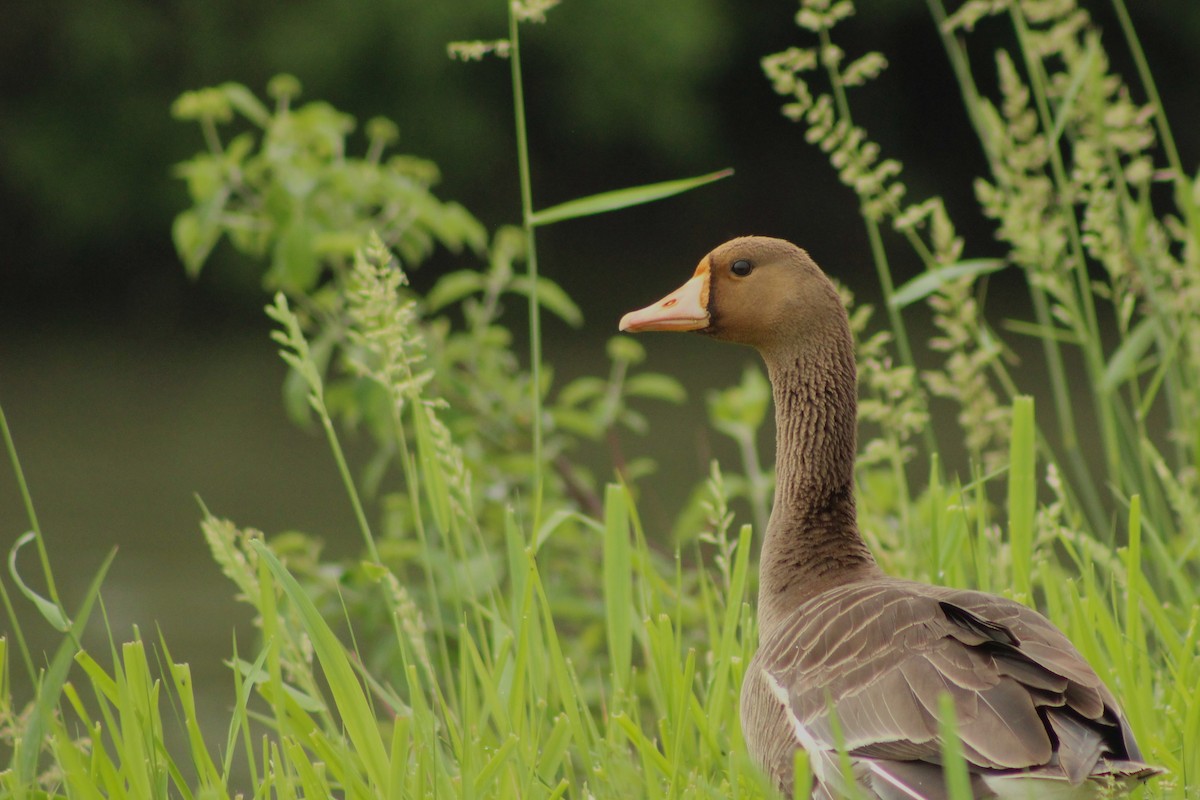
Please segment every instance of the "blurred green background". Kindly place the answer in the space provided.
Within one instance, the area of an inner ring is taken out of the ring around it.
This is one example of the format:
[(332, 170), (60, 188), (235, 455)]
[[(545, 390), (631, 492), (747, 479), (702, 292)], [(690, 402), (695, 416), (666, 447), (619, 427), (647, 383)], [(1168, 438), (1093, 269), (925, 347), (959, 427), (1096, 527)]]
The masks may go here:
[[(64, 0), (48, 3), (4, 3), (0, 42), (0, 398), (17, 442), (66, 601), (74, 603), (107, 550), (121, 548), (103, 596), (116, 635), (162, 626), (177, 659), (190, 661), (214, 712), (230, 704), (229, 678), (219, 659), (230, 651), (230, 623), (246, 621), (200, 538), (195, 494), (217, 514), (271, 533), (297, 528), (323, 537), (334, 552), (352, 553), (359, 539), (323, 439), (286, 422), (279, 399), (284, 370), (268, 337), (260, 268), (220, 246), (198, 281), (187, 280), (170, 244), (170, 221), (188, 202), (170, 167), (204, 147), (197, 127), (171, 120), (168, 106), (181, 91), (234, 80), (261, 94), (271, 75), (292, 72), (305, 86), (301, 100), (323, 99), (361, 120), (386, 115), (401, 126), (400, 151), (431, 159), (442, 168), (439, 196), (462, 203), (490, 228), (519, 219), (508, 63), (458, 63), (445, 56), (450, 40), (502, 38), (507, 32), (503, 0), (266, 3), (225, 0)], [(597, 191), (734, 167), (736, 177), (659, 204), (554, 226), (539, 232), (541, 268), (576, 298), (588, 322), (578, 331), (547, 321), (547, 357), (562, 377), (606, 369), (603, 346), (623, 311), (652, 301), (681, 282), (708, 248), (734, 235), (757, 233), (793, 238), (866, 301), (875, 297), (874, 274), (855, 200), (785, 118), (758, 65), (759, 57), (810, 40), (792, 24), (796, 4), (779, 0), (568, 0), (523, 34), (535, 201), (540, 207)], [(892, 157), (901, 158), (912, 198), (942, 193), (974, 256), (990, 254), (992, 233), (974, 208), (970, 180), (985, 169), (924, 2), (875, 0), (837, 32), (851, 55), (876, 48), (888, 55), (890, 70), (855, 99), (856, 118)], [(703, 389), (733, 383), (751, 352), (698, 348), (687, 336), (647, 339), (651, 368), (677, 376), (694, 390), (685, 410), (658, 414), (651, 436), (626, 448), (658, 457), (664, 472), (649, 483), (643, 513), (652, 529), (666, 530), (685, 493), (723, 446), (704, 430)], [(1161, 0), (1130, 7), (1188, 166), (1200, 159), (1195, 75), (1200, 74), (1200, 5), (1193, 0)], [(0, 543), (5, 549), (28, 527), (10, 468), (0, 466)], [(1133, 74), (1108, 3), (1089, 3), (1115, 62), (1128, 77)], [(473, 265), (471, 257), (440, 253), (413, 278), (425, 288), (443, 271)], [(984, 28), (975, 43), (1004, 45), (1003, 30)], [(1002, 279), (989, 296), (992, 307), (1006, 303)], [(892, 266), (902, 279), (917, 266), (900, 259)], [(989, 76), (991, 58), (981, 54), (974, 67)], [(23, 574), (35, 573), (33, 552), (25, 552)], [(512, 308), (513, 327), (524, 330), (522, 308)], [(30, 617), (29, 634), (45, 627)]]

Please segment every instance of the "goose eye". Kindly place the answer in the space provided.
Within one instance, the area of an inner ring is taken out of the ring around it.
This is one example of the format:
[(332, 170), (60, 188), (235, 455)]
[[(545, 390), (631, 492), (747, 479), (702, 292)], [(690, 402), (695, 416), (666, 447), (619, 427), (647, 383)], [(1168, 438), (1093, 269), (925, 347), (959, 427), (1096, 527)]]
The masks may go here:
[(739, 259), (731, 264), (731, 270), (733, 274), (742, 277), (747, 276), (751, 272), (753, 268), (750, 262), (744, 259)]

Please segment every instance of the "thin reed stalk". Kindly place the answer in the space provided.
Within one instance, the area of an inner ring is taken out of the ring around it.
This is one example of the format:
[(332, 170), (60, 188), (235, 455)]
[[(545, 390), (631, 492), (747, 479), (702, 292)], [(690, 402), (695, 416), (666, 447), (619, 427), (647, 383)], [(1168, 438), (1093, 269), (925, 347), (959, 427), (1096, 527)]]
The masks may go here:
[[(523, 233), (525, 238), (525, 253), (526, 273), (529, 279), (528, 303), (530, 348), (530, 387), (532, 446), (533, 463), (543, 464), (542, 363), (541, 316), (531, 171), (522, 74), (521, 70), (520, 29), (515, 3), (508, 3), (509, 56), (511, 75)], [(534, 475), (534, 493), (532, 507), (532, 527), (536, 530), (541, 525), (544, 481), (540, 468)]]

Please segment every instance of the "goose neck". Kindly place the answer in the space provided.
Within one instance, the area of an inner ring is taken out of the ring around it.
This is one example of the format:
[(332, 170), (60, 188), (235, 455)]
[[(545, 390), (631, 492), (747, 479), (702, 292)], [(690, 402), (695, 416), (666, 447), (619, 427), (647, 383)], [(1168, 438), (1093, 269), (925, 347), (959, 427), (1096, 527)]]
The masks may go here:
[(852, 344), (814, 352), (800, 352), (766, 360), (773, 388), (776, 417), (776, 493), (772, 512), (762, 550), (760, 572), (760, 627), (764, 631), (804, 599), (833, 586), (881, 574), (857, 527), (854, 494), (854, 466), (856, 450), (856, 376)]

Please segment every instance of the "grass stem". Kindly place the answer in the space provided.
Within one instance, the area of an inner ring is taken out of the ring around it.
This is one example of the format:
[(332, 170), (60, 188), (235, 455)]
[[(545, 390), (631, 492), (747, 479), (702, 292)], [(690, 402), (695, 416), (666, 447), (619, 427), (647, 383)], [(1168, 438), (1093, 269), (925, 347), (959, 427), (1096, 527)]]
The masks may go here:
[[(915, 370), (916, 366), (901, 308), (890, 301), (896, 292), (878, 220), (863, 213), (873, 260), (883, 294), (883, 303), (887, 311), (898, 354), (902, 365)], [(853, 125), (850, 108), (841, 74), (836, 64), (829, 60), (825, 60), (826, 71), (829, 77), (839, 118), (848, 126)], [(908, 238), (929, 267), (933, 259), (919, 238), (910, 231)], [(925, 426), (921, 432), (926, 450), (930, 454), (937, 452), (936, 442), (931, 426)], [(821, 52), (830, 52), (832, 45), (828, 30), (823, 29), (819, 32)]]
[(509, 3), (509, 18), (510, 59), (522, 214), (522, 227), (525, 235), (526, 265), (529, 282), (528, 303), (530, 343), (532, 458), (535, 469), (532, 527), (536, 530), (540, 525), (543, 494), (543, 446), (541, 365), (542, 357), (537, 255), (528, 138), (526, 121), (519, 37), (519, 25), (513, 4)]
[[(1057, 298), (1067, 311), (1083, 345), (1084, 362), (1093, 386), (1097, 386), (1104, 371), (1104, 356), (1101, 350), (1101, 336), (1079, 223), (1073, 203), (1071, 185), (1060, 148), (1051, 145), (1048, 152), (1060, 213), (1068, 234), (1069, 250), (1067, 258), (1076, 282), (1076, 295)], [(1018, 5), (1011, 4), (1009, 11), (1025, 63), (1042, 130), (1048, 135), (1055, 127), (1049, 104), (1049, 94), (1045, 69), (1037, 50), (1030, 41), (1030, 31), (1024, 15)], [(1091, 393), (1101, 430), (1107, 474), (1115, 480), (1120, 470), (1116, 423), (1111, 407), (1100, 399), (1097, 393)], [(1063, 394), (1057, 405), (1066, 410), (1074, 400), (1074, 396), (1067, 393), (1065, 381), (1055, 387)], [(1077, 439), (1071, 416), (1071, 440)]]
[(1192, 198), (1191, 187), (1181, 161), (1163, 104), (1145, 54), (1135, 30), (1124, 0), (1112, 0), (1112, 4), (1135, 65), (1140, 80), (1155, 111), (1154, 120), (1171, 172), (1173, 181), (1177, 189), (1177, 200), (1185, 211), (1190, 224), (1195, 222), (1196, 206)]
[(41, 529), (31, 495), (2, 406), (0, 406), (0, 433), (3, 437), (29, 523), (34, 534), (40, 561), (50, 597), (55, 605), (62, 606), (53, 576)]

